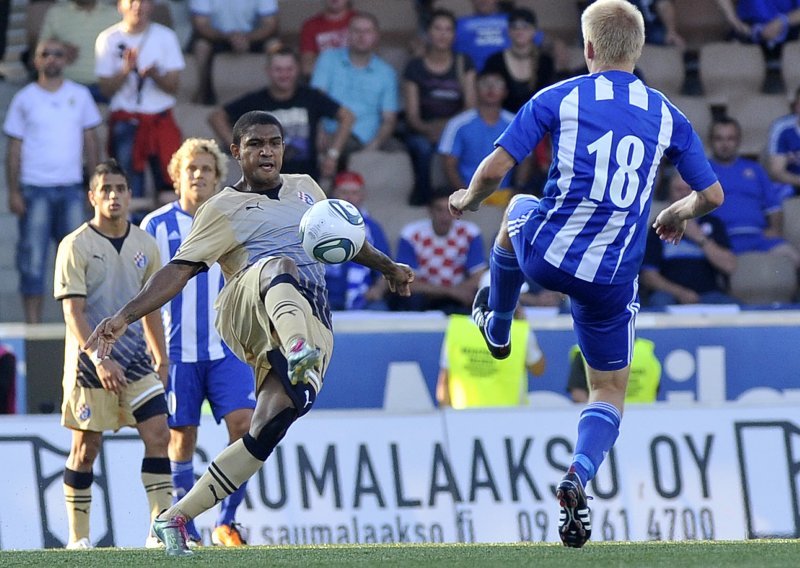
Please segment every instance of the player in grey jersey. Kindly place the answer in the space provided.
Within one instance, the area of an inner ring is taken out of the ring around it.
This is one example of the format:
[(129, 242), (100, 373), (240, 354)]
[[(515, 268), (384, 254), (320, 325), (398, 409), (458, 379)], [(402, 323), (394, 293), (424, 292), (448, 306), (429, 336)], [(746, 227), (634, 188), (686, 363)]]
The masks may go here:
[[(249, 432), (218, 455), (191, 491), (157, 518), (152, 527), (170, 555), (187, 555), (185, 523), (218, 503), (259, 470), (294, 421), (310, 410), (321, 387), (323, 376), (331, 355), (333, 341), (323, 268), (303, 252), (297, 230), (301, 216), (313, 203), (326, 198), (324, 192), (309, 176), (281, 174), (284, 146), (282, 125), (274, 116), (261, 110), (244, 114), (234, 126), (231, 153), (241, 166), (244, 178), (234, 187), (228, 187), (207, 201), (196, 214), (190, 233), (170, 263), (159, 270), (136, 297), (98, 325), (86, 345), (104, 356), (131, 323), (163, 305), (177, 294), (192, 276), (218, 261), (227, 280), (218, 298), (216, 327), (225, 343), (255, 370), (257, 404)], [(407, 265), (397, 264), (366, 242), (354, 260), (383, 274), (391, 291), (408, 297), (414, 274)]]

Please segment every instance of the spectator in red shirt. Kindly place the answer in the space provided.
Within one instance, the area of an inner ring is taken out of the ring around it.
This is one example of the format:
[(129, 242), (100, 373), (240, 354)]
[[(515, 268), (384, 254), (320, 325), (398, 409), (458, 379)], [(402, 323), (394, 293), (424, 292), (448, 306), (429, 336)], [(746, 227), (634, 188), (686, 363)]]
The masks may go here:
[(351, 17), (356, 13), (352, 10), (351, 0), (325, 0), (325, 6), (323, 11), (308, 19), (303, 23), (300, 34), (300, 52), (302, 73), (306, 77), (310, 77), (313, 71), (316, 60), (321, 51), (331, 48), (345, 47), (347, 43), (348, 28)]

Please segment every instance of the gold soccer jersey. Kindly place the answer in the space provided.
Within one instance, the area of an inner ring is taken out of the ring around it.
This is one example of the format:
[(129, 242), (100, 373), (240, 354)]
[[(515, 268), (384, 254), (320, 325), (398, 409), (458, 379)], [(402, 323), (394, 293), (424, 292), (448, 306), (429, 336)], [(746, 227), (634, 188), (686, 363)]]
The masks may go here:
[[(104, 318), (114, 313), (139, 292), (149, 278), (161, 265), (156, 241), (144, 231), (129, 223), (128, 235), (119, 239), (111, 239), (101, 234), (88, 223), (84, 224), (63, 239), (58, 248), (54, 279), (54, 296), (59, 300), (74, 296), (86, 297), (85, 316), (92, 330)], [(136, 381), (145, 375), (153, 372), (151, 361), (147, 354), (142, 325), (139, 321), (130, 325), (125, 333), (114, 345), (111, 357), (125, 369), (126, 379)], [(102, 388), (89, 356), (82, 351), (78, 340), (68, 328), (66, 334), (64, 375), (65, 385), (77, 381), (78, 386), (90, 388)]]
[(234, 275), (264, 258), (282, 256), (290, 258), (298, 265), (301, 291), (309, 302), (315, 315), (330, 329), (330, 313), (325, 286), (324, 268), (306, 254), (301, 245), (298, 229), (301, 217), (313, 203), (326, 199), (325, 193), (310, 176), (302, 174), (281, 174), (282, 184), (277, 190), (263, 193), (242, 192), (230, 187), (225, 188), (202, 205), (196, 213), (190, 233), (173, 258), (173, 262), (201, 263), (208, 267), (219, 262), (227, 284)]

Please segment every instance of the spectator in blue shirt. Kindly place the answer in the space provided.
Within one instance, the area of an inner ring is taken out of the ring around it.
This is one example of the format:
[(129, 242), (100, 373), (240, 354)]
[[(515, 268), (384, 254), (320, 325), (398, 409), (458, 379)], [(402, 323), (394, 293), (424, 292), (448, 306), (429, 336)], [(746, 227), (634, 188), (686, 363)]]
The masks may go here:
[[(377, 18), (370, 13), (359, 12), (350, 19), (348, 35), (348, 47), (330, 49), (322, 52), (316, 63), (311, 82), (312, 86), (321, 90), (352, 111), (356, 118), (351, 137), (345, 148), (345, 153), (360, 150), (379, 150), (384, 148), (391, 138), (396, 124), (399, 107), (398, 96), (398, 82), (395, 70), (386, 62), (375, 54), (379, 41), (379, 27)], [(331, 136), (336, 130), (336, 121), (326, 120), (324, 124), (325, 131)]]
[[(640, 284), (647, 297), (647, 306), (660, 307), (677, 304), (736, 304), (736, 300), (727, 294), (728, 278), (736, 268), (736, 256), (731, 252), (728, 236), (723, 223), (713, 215), (707, 215), (687, 221), (683, 239), (676, 245), (660, 240), (655, 230), (651, 228), (648, 232), (644, 258), (640, 274)], [(674, 203), (690, 194), (691, 188), (676, 171), (669, 180), (669, 202)]]
[(792, 113), (778, 119), (772, 124), (767, 149), (769, 173), (774, 181), (786, 185), (781, 194), (785, 197), (800, 195), (800, 88), (797, 88), (791, 108)]
[[(451, 188), (466, 187), (482, 160), (493, 151), (495, 141), (505, 130), (514, 118), (514, 114), (502, 108), (507, 92), (505, 81), (498, 71), (484, 71), (477, 79), (477, 107), (460, 113), (448, 121), (440, 139), (438, 151), (443, 157), (444, 173)], [(500, 186), (501, 190), (509, 190), (512, 186), (511, 175), (507, 175)], [(507, 200), (509, 192), (505, 191), (491, 198), (500, 201)]]
[(740, 157), (741, 126), (734, 118), (722, 118), (713, 122), (710, 133), (710, 144), (712, 152), (711, 166), (725, 189), (726, 200), (713, 214), (723, 221), (729, 236), (732, 250), (737, 254), (748, 252), (768, 252), (789, 257), (800, 268), (800, 253), (791, 245), (783, 239), (783, 216), (780, 192), (759, 163)]
[(499, 8), (499, 0), (472, 0), (475, 14), (458, 18), (456, 29), (455, 51), (469, 56), (476, 68), (480, 72), (489, 56), (508, 47), (510, 43), (508, 28), (508, 15)]

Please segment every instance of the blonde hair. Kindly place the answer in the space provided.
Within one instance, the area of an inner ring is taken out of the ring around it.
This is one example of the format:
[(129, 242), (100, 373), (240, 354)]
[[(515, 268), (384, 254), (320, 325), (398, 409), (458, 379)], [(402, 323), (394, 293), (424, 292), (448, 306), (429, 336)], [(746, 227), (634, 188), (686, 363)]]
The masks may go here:
[(220, 149), (215, 140), (202, 138), (189, 138), (184, 141), (180, 147), (173, 155), (168, 166), (168, 173), (173, 182), (173, 186), (177, 192), (179, 188), (180, 170), (184, 161), (190, 159), (197, 154), (206, 153), (211, 155), (214, 159), (216, 166), (217, 180), (217, 189), (226, 178), (227, 174), (227, 159)]
[(639, 9), (626, 0), (597, 0), (584, 11), (581, 18), (581, 24), (584, 41), (592, 43), (596, 61), (603, 65), (632, 65), (638, 60), (641, 54), (645, 38), (643, 17)]

